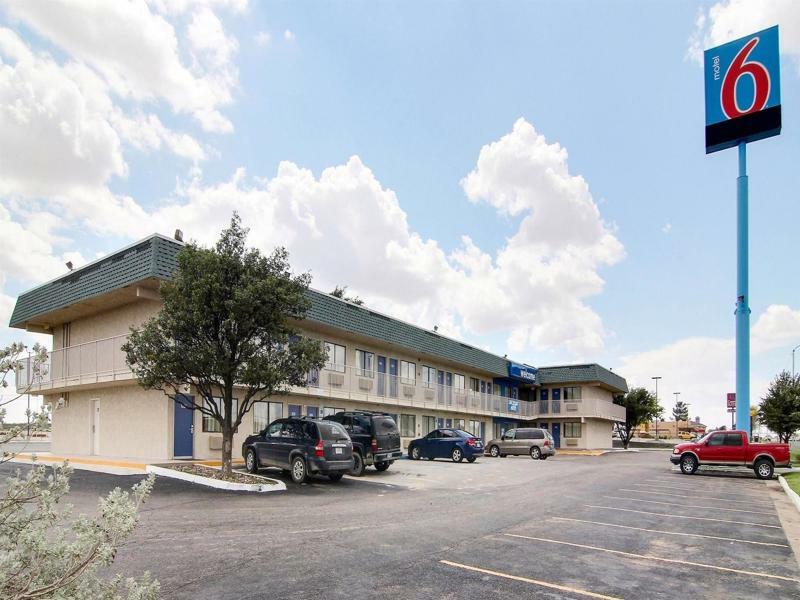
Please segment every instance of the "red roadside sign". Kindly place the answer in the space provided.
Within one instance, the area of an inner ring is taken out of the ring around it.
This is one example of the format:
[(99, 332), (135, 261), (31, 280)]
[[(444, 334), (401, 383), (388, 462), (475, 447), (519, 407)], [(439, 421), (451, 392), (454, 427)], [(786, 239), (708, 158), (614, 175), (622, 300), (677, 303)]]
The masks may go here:
[(727, 408), (730, 409), (735, 409), (736, 407), (736, 394), (734, 393), (728, 393), (727, 396)]

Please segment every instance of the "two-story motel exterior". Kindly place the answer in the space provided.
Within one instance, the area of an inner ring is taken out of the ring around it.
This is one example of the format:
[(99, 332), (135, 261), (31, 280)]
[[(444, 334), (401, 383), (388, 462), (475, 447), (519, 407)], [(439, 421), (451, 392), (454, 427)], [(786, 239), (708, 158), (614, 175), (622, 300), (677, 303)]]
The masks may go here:
[[(624, 409), (612, 403), (613, 397), (628, 390), (625, 379), (596, 364), (534, 368), (317, 291), (309, 290), (311, 309), (300, 327), (305, 335), (319, 339), (328, 349), (329, 361), (321, 371), (309, 373), (308, 385), (259, 404), (247, 415), (234, 440), (235, 449), (247, 435), (261, 430), (276, 417), (295, 415), (324, 416), (343, 409), (381, 410), (392, 414), (399, 425), (404, 443), (439, 426), (459, 427), (487, 439), (517, 425), (548, 427), (560, 448), (610, 448), (613, 422), (624, 420)], [(169, 400), (161, 391), (147, 391), (138, 386), (120, 349), (131, 327), (139, 325), (160, 310), (159, 284), (173, 275), (181, 242), (156, 234), (22, 294), (18, 299), (9, 325), (52, 335), (52, 353), (39, 378), (32, 378), (27, 363), (17, 374), (17, 389), (41, 394), (52, 407), (52, 453), (157, 459), (218, 457), (222, 439), (214, 422)]]

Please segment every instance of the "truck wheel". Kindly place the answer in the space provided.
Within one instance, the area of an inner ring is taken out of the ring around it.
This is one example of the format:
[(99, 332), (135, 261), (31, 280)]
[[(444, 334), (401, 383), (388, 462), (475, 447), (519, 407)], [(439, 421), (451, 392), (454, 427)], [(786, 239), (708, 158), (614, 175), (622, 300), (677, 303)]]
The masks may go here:
[(387, 461), (383, 461), (385, 462), (378, 462), (374, 464), (375, 467), (377, 471), (381, 472), (386, 471), (389, 467), (391, 463)]
[(697, 459), (692, 455), (687, 454), (682, 457), (680, 462), (680, 466), (682, 473), (689, 475), (693, 474), (697, 471), (698, 465)]
[(537, 460), (541, 459), (541, 449), (537, 446), (533, 446), (530, 450), (530, 455), (532, 459)]
[(293, 459), (291, 465), (291, 477), (293, 482), (297, 484), (301, 484), (305, 482), (307, 478), (306, 464), (303, 458), (298, 456)]
[(359, 452), (353, 452), (354, 464), (350, 474), (357, 477), (361, 477), (364, 473), (365, 469), (365, 465), (362, 457)]
[(755, 474), (758, 479), (772, 479), (774, 472), (774, 468), (771, 462), (767, 459), (761, 459), (756, 462), (754, 466), (754, 470)]

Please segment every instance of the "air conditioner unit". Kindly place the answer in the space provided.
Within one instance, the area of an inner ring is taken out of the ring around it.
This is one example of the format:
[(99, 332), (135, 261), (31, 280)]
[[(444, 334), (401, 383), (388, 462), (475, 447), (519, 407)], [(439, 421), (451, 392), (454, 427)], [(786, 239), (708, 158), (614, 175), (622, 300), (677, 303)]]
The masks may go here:
[(359, 378), (358, 383), (360, 390), (365, 391), (369, 391), (372, 389), (373, 383), (372, 379)]
[(61, 409), (62, 407), (63, 409), (66, 404), (64, 396), (60, 396), (57, 400), (55, 406), (56, 409)]

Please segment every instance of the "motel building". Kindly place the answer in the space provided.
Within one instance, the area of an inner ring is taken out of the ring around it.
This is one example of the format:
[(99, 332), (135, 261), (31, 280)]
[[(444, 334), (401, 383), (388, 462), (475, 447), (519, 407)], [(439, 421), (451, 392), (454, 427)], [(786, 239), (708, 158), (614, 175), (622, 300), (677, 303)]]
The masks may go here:
[[(328, 350), (328, 362), (321, 370), (309, 373), (307, 385), (253, 406), (234, 438), (234, 455), (247, 435), (261, 431), (275, 418), (298, 415), (320, 418), (344, 410), (383, 411), (392, 414), (400, 428), (404, 449), (410, 440), (439, 427), (458, 427), (488, 440), (516, 426), (532, 426), (550, 429), (558, 448), (611, 448), (613, 423), (624, 420), (624, 409), (612, 403), (613, 397), (627, 391), (626, 379), (596, 364), (536, 368), (518, 363), (431, 331), (310, 289), (311, 308), (301, 326), (304, 335), (318, 339)], [(21, 294), (16, 303), (9, 326), (52, 335), (52, 351), (40, 377), (32, 378), (29, 363), (17, 372), (17, 390), (40, 394), (52, 408), (52, 453), (150, 459), (219, 458), (222, 440), (216, 422), (175, 404), (161, 392), (141, 389), (127, 365), (121, 347), (130, 328), (141, 324), (160, 310), (159, 285), (173, 275), (181, 242), (156, 234)]]

